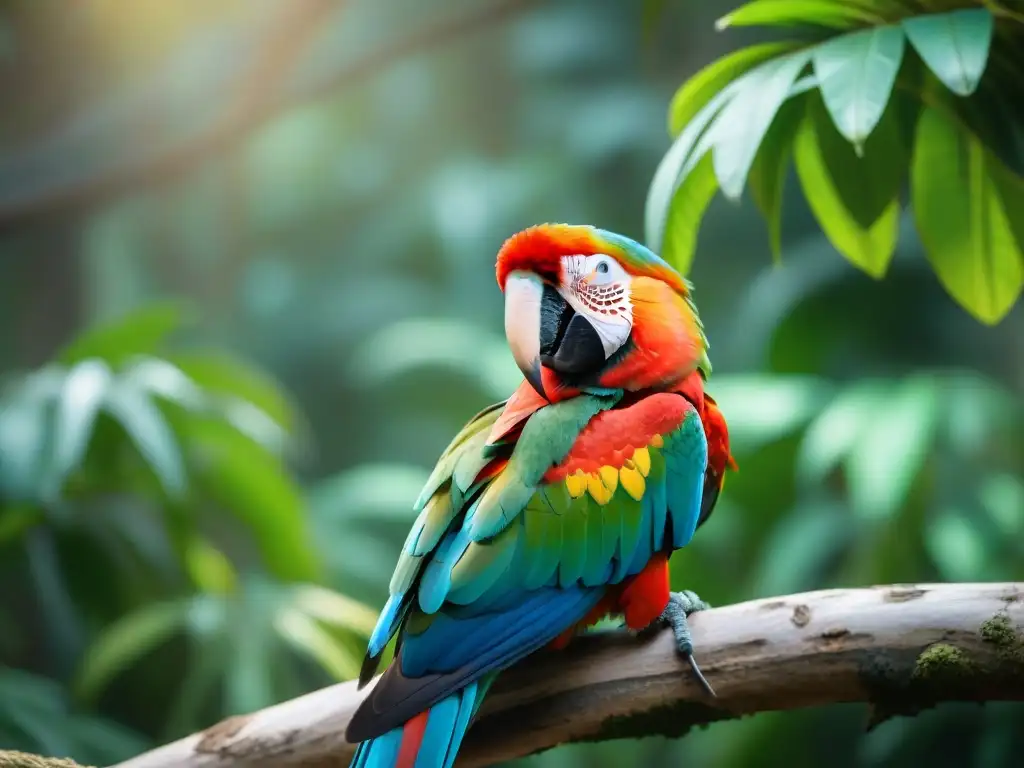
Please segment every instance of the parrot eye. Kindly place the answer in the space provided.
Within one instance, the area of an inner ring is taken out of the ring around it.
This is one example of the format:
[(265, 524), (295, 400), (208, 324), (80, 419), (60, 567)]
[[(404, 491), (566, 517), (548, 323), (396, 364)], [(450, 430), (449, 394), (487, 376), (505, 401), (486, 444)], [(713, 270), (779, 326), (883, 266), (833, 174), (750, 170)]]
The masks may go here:
[(602, 261), (596, 265), (596, 271), (601, 274), (608, 274), (609, 270), (608, 262)]

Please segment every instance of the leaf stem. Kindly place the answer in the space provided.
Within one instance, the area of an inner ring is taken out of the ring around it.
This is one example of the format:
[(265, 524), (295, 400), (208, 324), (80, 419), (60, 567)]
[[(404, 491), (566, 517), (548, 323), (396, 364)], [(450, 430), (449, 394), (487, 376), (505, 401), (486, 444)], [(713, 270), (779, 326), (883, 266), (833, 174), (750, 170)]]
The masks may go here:
[(1024, 14), (1009, 9), (1002, 6), (995, 0), (981, 0), (982, 5), (996, 18), (1002, 18), (1010, 20), (1020, 24), (1024, 24)]

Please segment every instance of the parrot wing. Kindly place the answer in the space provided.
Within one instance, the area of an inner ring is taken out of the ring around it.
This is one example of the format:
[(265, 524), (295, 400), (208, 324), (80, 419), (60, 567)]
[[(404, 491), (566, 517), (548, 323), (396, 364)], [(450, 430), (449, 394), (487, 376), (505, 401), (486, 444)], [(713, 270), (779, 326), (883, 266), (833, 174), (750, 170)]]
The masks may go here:
[(619, 395), (578, 397), (540, 408), (527, 418), (514, 444), (488, 444), (488, 430), (498, 419), (499, 405), (478, 415), (451, 444), (427, 485), (419, 518), (410, 533), (391, 584), (391, 596), (372, 635), (367, 660), (376, 656), (401, 625), (398, 656), (351, 720), (347, 735), (352, 742), (373, 738), (397, 726), (469, 683), (506, 667), (543, 646), (587, 615), (603, 597), (607, 587), (641, 571), (654, 553), (683, 547), (693, 535), (699, 515), (708, 448), (698, 413), (689, 401), (677, 394), (659, 393), (625, 404)]
[(708, 464), (705, 477), (701, 510), (697, 526), (704, 524), (713, 512), (724, 484), (726, 469), (737, 471), (737, 465), (731, 454), (727, 424), (714, 399), (705, 393), (702, 414), (702, 421), (708, 445)]

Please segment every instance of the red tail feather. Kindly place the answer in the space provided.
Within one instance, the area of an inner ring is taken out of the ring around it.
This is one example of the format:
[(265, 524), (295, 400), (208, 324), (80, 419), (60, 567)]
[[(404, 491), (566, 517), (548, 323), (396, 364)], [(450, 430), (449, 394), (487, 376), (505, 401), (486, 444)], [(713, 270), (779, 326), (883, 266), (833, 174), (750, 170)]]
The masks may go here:
[(421, 713), (407, 722), (403, 728), (403, 735), (395, 766), (395, 768), (413, 768), (425, 733), (430, 710)]

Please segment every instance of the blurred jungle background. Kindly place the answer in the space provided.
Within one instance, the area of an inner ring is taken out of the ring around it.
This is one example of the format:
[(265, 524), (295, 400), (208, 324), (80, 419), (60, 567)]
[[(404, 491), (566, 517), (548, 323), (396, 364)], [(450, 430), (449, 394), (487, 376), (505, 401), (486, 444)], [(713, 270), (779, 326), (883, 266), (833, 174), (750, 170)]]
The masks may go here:
[[(504, 345), (492, 259), (507, 234), (539, 221), (589, 222), (643, 239), (643, 200), (667, 144), (666, 109), (680, 82), (716, 56), (762, 37), (759, 31), (714, 32), (714, 21), (730, 4), (609, 0), (361, 0), (357, 2), (4, 0), (0, 5), (0, 405), (0, 746), (106, 765), (219, 720), (354, 676), (411, 517), (411, 504), (439, 453), (471, 414), (510, 393), (520, 377)], [(1024, 308), (988, 328), (949, 299), (925, 261), (908, 222), (887, 278), (873, 281), (834, 252), (792, 183), (784, 207), (783, 263), (773, 266), (766, 229), (751, 203), (712, 202), (691, 276), (713, 350), (711, 386), (731, 424), (740, 472), (731, 477), (716, 515), (674, 563), (674, 579), (716, 605), (807, 589), (929, 580), (1024, 579), (1021, 396), (1024, 388)], [(1024, 748), (1024, 709), (1008, 705), (947, 706), (865, 732), (866, 711), (855, 705), (759, 716), (700, 729), (683, 738), (560, 748), (517, 764), (555, 768), (596, 765), (805, 766), (1009, 766)]]

